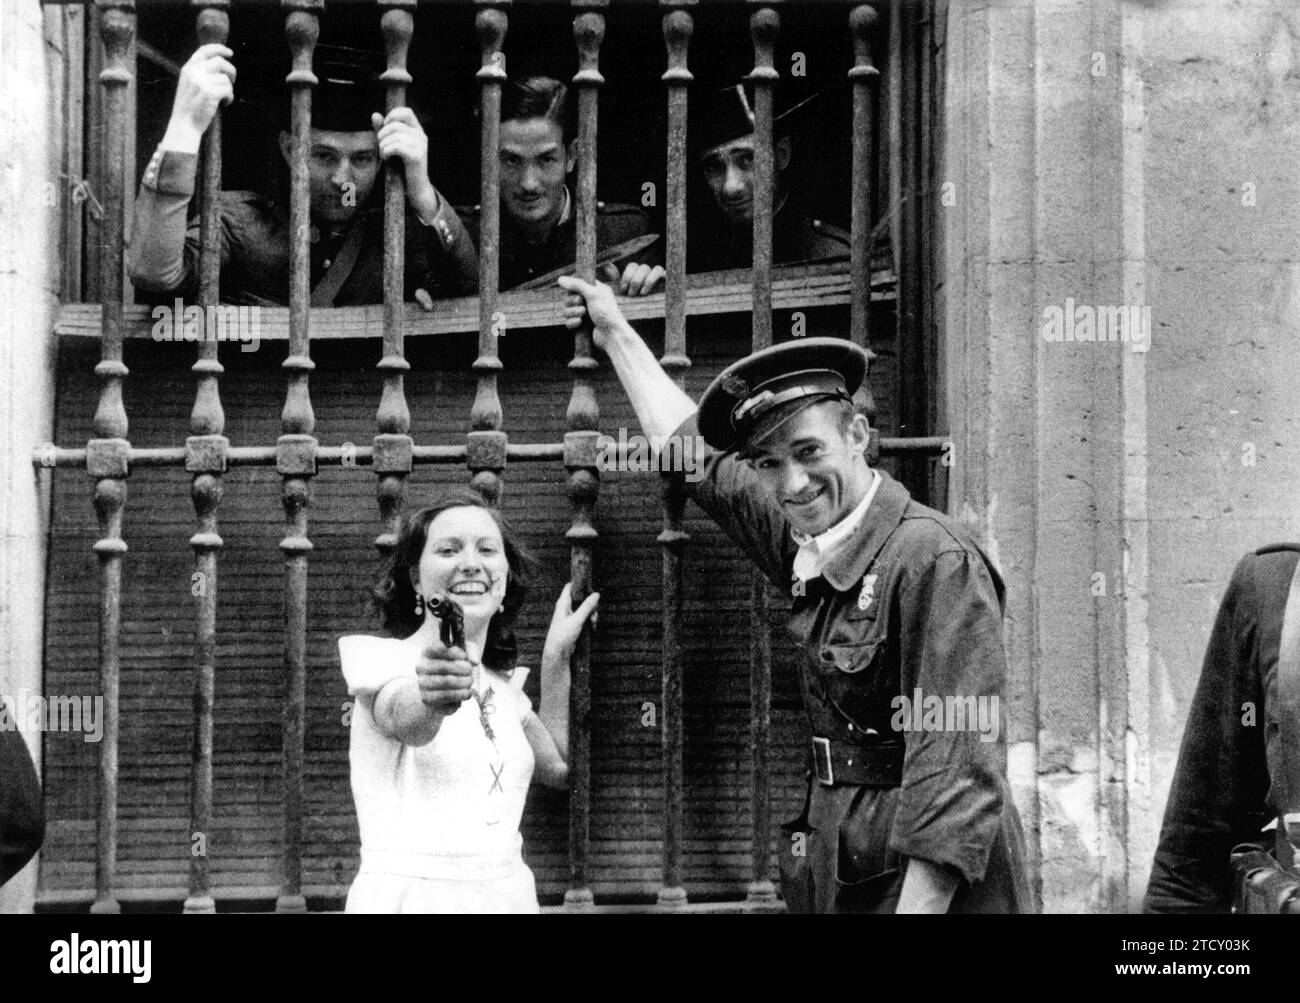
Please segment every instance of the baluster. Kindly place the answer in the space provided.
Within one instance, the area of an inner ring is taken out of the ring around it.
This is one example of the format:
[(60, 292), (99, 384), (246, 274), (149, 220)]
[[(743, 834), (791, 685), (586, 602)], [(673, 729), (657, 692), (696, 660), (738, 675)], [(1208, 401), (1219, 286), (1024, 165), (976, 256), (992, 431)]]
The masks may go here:
[(129, 371), (123, 362), (123, 271), (126, 134), (128, 114), (127, 89), (134, 78), (128, 56), (135, 32), (135, 4), (129, 0), (97, 0), (104, 59), (99, 81), (103, 88), (104, 132), (103, 254), (100, 263), (102, 315), (101, 360), (94, 369), (102, 383), (93, 425), (94, 437), (87, 442), (86, 460), (88, 475), (96, 481), (93, 498), (101, 535), (93, 547), (100, 563), (100, 680), (104, 703), (104, 730), (99, 751), (100, 792), (97, 821), (96, 894), (91, 913), (120, 913), (114, 887), (117, 857), (119, 704), (122, 561), (128, 548), (121, 534), (129, 468), (128, 422), (121, 387)]
[[(682, 883), (683, 796), (683, 713), (682, 700), (684, 579), (683, 553), (689, 537), (682, 524), (686, 493), (682, 471), (662, 472), (663, 529), (657, 538), (663, 549), (662, 747), (664, 780), (663, 878), (657, 901), (662, 908), (681, 908), (688, 898)], [(660, 364), (679, 386), (684, 388), (686, 370), (691, 365), (686, 351), (686, 190), (688, 89), (693, 77), (686, 64), (694, 24), (683, 0), (664, 0), (663, 30), (669, 67), (661, 77), (667, 86), (668, 122), (667, 180), (667, 246), (665, 300), (665, 351)], [(694, 444), (682, 442), (683, 457)]]
[[(410, 368), (404, 357), (405, 228), (406, 200), (404, 165), (399, 158), (391, 158), (385, 166), (383, 355), (377, 366), (383, 382), (377, 417), (377, 433), (373, 441), (372, 464), (377, 480), (377, 496), (383, 530), (374, 542), (382, 557), (389, 557), (396, 543), (405, 496), (405, 478), (413, 468), (413, 441), (410, 435), (410, 412), (404, 391), (404, 375)], [(388, 63), (381, 77), (386, 86), (386, 112), (406, 104), (406, 87), (412, 81), (406, 65), (413, 28), (414, 0), (380, 0), (382, 33)]]
[(467, 462), (472, 484), (491, 504), (500, 504), (501, 475), (506, 465), (507, 436), (503, 429), (503, 415), (498, 390), (498, 374), (503, 367), (498, 355), (498, 337), (506, 320), (498, 314), (500, 237), (499, 145), (501, 89), (506, 77), (502, 48), (509, 21), (504, 11), (490, 7), (479, 11), (475, 20), (482, 56), (481, 67), (476, 76), (480, 85), (481, 133), (480, 161), (481, 193), (479, 276), (479, 353), (472, 367), (477, 377), (476, 395), (470, 413), (470, 430), (467, 435)]
[[(566, 415), (568, 430), (564, 444), (564, 463), (569, 473), (569, 492), (574, 518), (566, 536), (571, 546), (571, 598), (575, 607), (592, 592), (592, 553), (598, 534), (591, 521), (599, 487), (597, 466), (599, 411), (592, 380), (598, 364), (593, 356), (592, 328), (588, 318), (574, 335), (575, 353), (569, 365), (575, 382)], [(574, 0), (574, 8), (588, 8), (574, 18), (574, 35), (579, 57), (579, 69), (573, 80), (578, 90), (578, 164), (576, 222), (576, 275), (588, 282), (595, 282), (598, 89), (604, 81), (599, 71), (599, 52), (604, 33), (604, 0)], [(587, 879), (590, 815), (590, 629), (584, 626), (571, 661), (570, 722), (570, 886), (565, 895), (566, 909), (589, 909), (594, 902)]]
[[(756, 351), (772, 345), (772, 224), (775, 168), (773, 138), (773, 89), (780, 76), (774, 66), (774, 48), (781, 21), (771, 7), (761, 7), (751, 14), (750, 25), (756, 64), (746, 79), (754, 84), (755, 144), (753, 230), (752, 349)], [(767, 582), (759, 572), (751, 572), (751, 748), (753, 775), (752, 805), (752, 871), (747, 897), (752, 904), (767, 904), (775, 901), (775, 888), (770, 876), (771, 838), (769, 772), (771, 693), (770, 603)]]
[[(872, 171), (875, 122), (874, 111), (875, 93), (880, 81), (880, 74), (873, 61), (871, 46), (879, 17), (873, 6), (862, 4), (850, 11), (849, 22), (855, 56), (854, 67), (847, 72), (853, 92), (851, 207), (851, 285), (850, 340), (867, 350), (869, 358), (873, 356), (870, 345), (872, 211), (874, 182)], [(867, 417), (872, 429), (873, 449), (868, 458), (873, 464), (878, 453), (878, 432), (875, 427), (875, 406), (868, 379), (864, 379), (854, 398), (855, 408)]]
[[(204, 841), (204, 853), (190, 853), (190, 887), (184, 913), (214, 913), (216, 906), (211, 894), (208, 849), (210, 845), (213, 795), (213, 727), (218, 556), (224, 542), (218, 532), (217, 512), (223, 493), (222, 475), (226, 467), (228, 440), (224, 435), (224, 414), (219, 393), (219, 377), (223, 373), (214, 332), (208, 330), (209, 307), (218, 303), (220, 266), (221, 114), (219, 110), (203, 138), (202, 183), (200, 202), (201, 236), (198, 301), (204, 316), (204, 336), (198, 345), (196, 361), (191, 369), (196, 379), (196, 394), (191, 416), (191, 435), (186, 442), (186, 468), (193, 476), (191, 494), (198, 525), (190, 543), (194, 551), (198, 588), (196, 612), (194, 686), (194, 739), (192, 755), (190, 840), (198, 834)], [(197, 44), (226, 44), (229, 32), (229, 0), (195, 0)]]
[(291, 88), (292, 115), (290, 229), (289, 349), (283, 368), (288, 372), (286, 398), (282, 414), (282, 433), (277, 442), (277, 472), (283, 477), (282, 502), (285, 514), (285, 536), (279, 544), (286, 561), (285, 598), (285, 646), (286, 692), (283, 719), (283, 790), (285, 815), (281, 889), (276, 906), (277, 912), (304, 912), (307, 907), (301, 889), (303, 818), (303, 786), (307, 571), (312, 545), (308, 537), (308, 508), (311, 500), (310, 479), (314, 475), (317, 441), (312, 434), (315, 424), (307, 380), (314, 366), (310, 358), (309, 302), (310, 290), (310, 213), (307, 158), (309, 153), (312, 88), (318, 81), (312, 70), (312, 59), (319, 32), (319, 16), (324, 0), (281, 0), (286, 13), (286, 36), (292, 57), (292, 69), (285, 79)]

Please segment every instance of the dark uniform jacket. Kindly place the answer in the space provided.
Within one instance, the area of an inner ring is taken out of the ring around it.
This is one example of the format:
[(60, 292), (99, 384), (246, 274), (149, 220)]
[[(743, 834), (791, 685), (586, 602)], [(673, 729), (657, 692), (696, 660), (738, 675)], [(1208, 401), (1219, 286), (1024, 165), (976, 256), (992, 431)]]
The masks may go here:
[[(905, 858), (927, 859), (961, 878), (950, 912), (1032, 911), (1019, 819), (1005, 779), (1005, 737), (1000, 705), (1006, 670), (1002, 633), (1003, 587), (999, 576), (964, 528), (943, 514), (914, 502), (902, 486), (885, 474), (859, 528), (819, 577), (792, 589), (795, 544), (787, 521), (750, 466), (732, 454), (711, 454), (692, 495), (777, 587), (794, 593), (790, 630), (804, 652), (800, 684), (813, 738), (824, 741), (833, 785), (811, 778), (806, 817), (788, 825), (781, 858), (784, 893), (791, 910), (892, 912), (901, 890)], [(920, 711), (908, 713), (903, 731), (901, 695), (923, 705), (926, 697), (952, 698), (954, 713), (935, 728), (914, 728)], [(996, 728), (979, 729), (973, 705), (982, 699), (988, 725), (997, 714)], [(694, 418), (679, 431), (695, 435)]]
[(1221, 603), (1208, 644), (1199, 681), (1189, 713), (1144, 904), (1144, 912), (1229, 912), (1234, 891), (1228, 857), (1235, 845), (1252, 842), (1270, 849), (1274, 840), (1260, 830), (1281, 812), (1280, 791), (1269, 779), (1282, 777), (1277, 685), (1277, 667), (1282, 624), (1289, 587), (1300, 555), (1294, 545), (1264, 548), (1240, 560)]
[(0, 728), (0, 885), (19, 872), (40, 848), (44, 834), (44, 819), (41, 788), (29, 753), (21, 733), (13, 727), (14, 715), (23, 713), (23, 709), (10, 707), (0, 713), (6, 724)]
[[(847, 260), (850, 254), (849, 231), (805, 216), (788, 201), (773, 216), (773, 263), (777, 265), (836, 259)], [(752, 267), (752, 233), (749, 227), (728, 227), (716, 213), (711, 225), (691, 229), (692, 243), (688, 264), (690, 272), (710, 271)]]
[[(194, 192), (198, 156), (158, 149), (146, 168), (136, 203), (129, 250), (130, 275), (138, 290), (148, 293), (169, 293), (192, 299), (197, 292), (200, 239), (199, 219), (186, 220)], [(226, 302), (288, 303), (290, 240), (287, 203), (250, 191), (221, 192), (221, 298)], [(425, 288), (433, 297), (471, 294), (477, 285), (477, 257), (461, 222), (445, 200), (427, 227), (407, 207), (404, 296), (409, 302), (418, 288)], [(328, 303), (313, 299), (313, 306), (343, 306), (383, 302), (383, 202), (374, 191), (368, 205), (361, 208), (351, 225), (363, 228), (351, 270)], [(315, 290), (326, 284), (332, 266), (346, 261), (345, 236), (314, 239), (311, 248), (311, 287)], [(337, 275), (328, 284), (337, 284)]]
[[(501, 211), (499, 290), (504, 291), (576, 261), (576, 205), (565, 220), (554, 227), (548, 240), (542, 244), (531, 244), (505, 211)], [(648, 214), (633, 205), (597, 202), (597, 252), (651, 232), (651, 220)], [(457, 211), (469, 232), (476, 248), (479, 246), (481, 205), (458, 207)], [(661, 240), (619, 264), (620, 272), (628, 261), (652, 265), (662, 264), (663, 242)]]

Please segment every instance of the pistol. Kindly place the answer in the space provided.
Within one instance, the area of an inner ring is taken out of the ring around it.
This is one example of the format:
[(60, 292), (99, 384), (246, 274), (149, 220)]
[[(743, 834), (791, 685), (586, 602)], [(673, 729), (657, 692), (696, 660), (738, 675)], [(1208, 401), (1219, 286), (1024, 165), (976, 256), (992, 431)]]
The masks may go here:
[(462, 609), (456, 601), (448, 596), (434, 594), (426, 600), (426, 607), (429, 614), (438, 618), (440, 622), (440, 638), (445, 647), (465, 648), (464, 618)]

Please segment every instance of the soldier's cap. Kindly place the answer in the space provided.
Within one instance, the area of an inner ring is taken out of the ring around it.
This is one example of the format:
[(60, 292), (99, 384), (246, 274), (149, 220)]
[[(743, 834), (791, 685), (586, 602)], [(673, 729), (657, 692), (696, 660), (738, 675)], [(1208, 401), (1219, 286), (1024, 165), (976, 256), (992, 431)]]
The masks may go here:
[[(385, 112), (385, 88), (380, 78), (384, 59), (378, 52), (334, 46), (318, 45), (314, 54), (312, 70), (318, 81), (311, 89), (311, 124), (314, 129), (342, 132), (372, 131), (371, 114)], [(289, 100), (286, 86), (280, 114), (281, 127), (288, 132), (291, 122)]]
[[(753, 85), (741, 82), (707, 93), (700, 100), (697, 114), (692, 116), (689, 133), (692, 159), (696, 159), (714, 147), (753, 134), (755, 130)], [(780, 110), (774, 110), (773, 123), (773, 134), (776, 139), (789, 130), (797, 114), (806, 110), (826, 92), (819, 92)]]
[(829, 400), (850, 401), (866, 375), (869, 356), (866, 350), (843, 338), (818, 337), (795, 340), (760, 350), (724, 368), (700, 399), (698, 428), (706, 443), (720, 451), (748, 450), (807, 407)]

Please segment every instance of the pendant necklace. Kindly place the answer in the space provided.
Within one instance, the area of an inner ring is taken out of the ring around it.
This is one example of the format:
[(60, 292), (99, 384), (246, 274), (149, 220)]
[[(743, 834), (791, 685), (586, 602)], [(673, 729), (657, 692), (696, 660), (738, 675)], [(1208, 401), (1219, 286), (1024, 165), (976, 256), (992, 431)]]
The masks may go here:
[(479, 716), (481, 727), (492, 745), (496, 760), (495, 764), (489, 764), (492, 775), (492, 783), (488, 791), (489, 795), (498, 792), (504, 794), (504, 790), (501, 784), (501, 780), (504, 769), (504, 762), (500, 755), (495, 736), (489, 718), (489, 714), (495, 711), (494, 694), (493, 688), (489, 685), (482, 696), (477, 690), (470, 690), (479, 709)]

